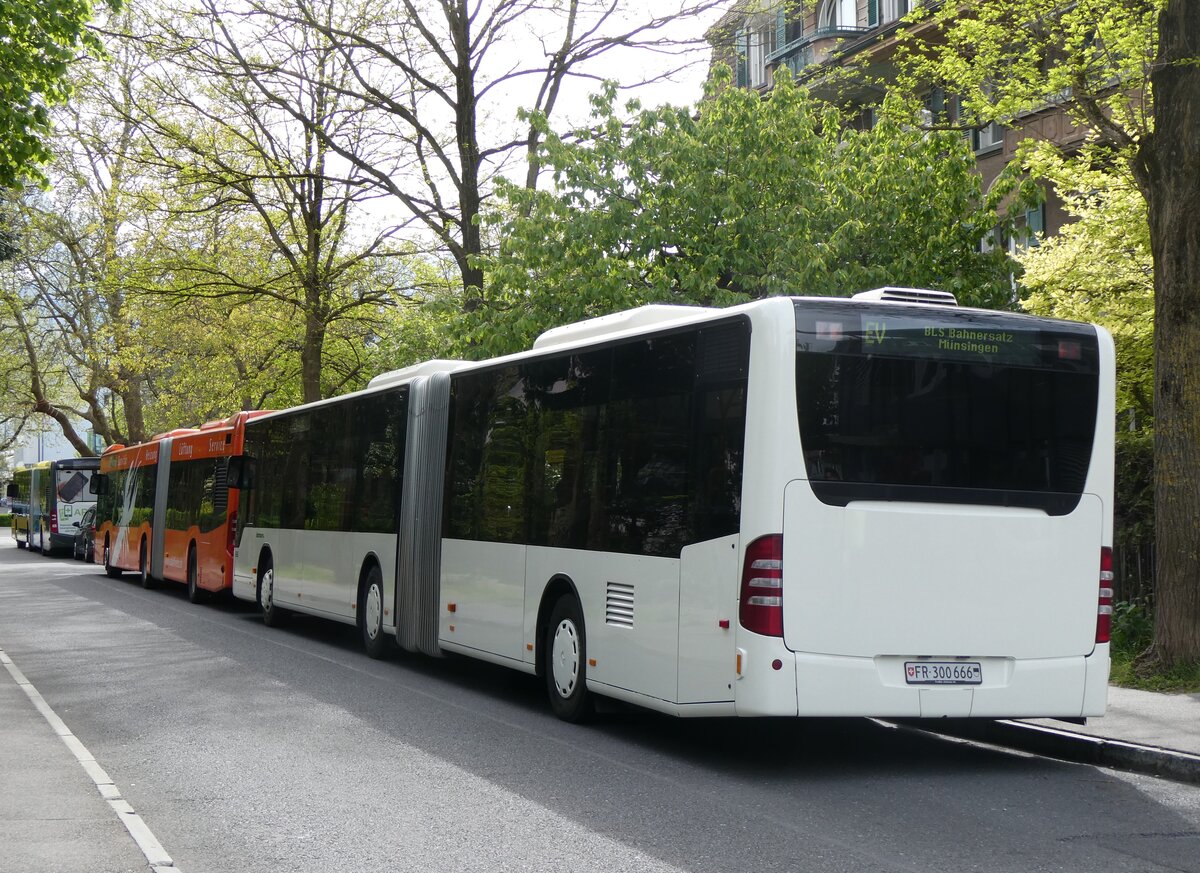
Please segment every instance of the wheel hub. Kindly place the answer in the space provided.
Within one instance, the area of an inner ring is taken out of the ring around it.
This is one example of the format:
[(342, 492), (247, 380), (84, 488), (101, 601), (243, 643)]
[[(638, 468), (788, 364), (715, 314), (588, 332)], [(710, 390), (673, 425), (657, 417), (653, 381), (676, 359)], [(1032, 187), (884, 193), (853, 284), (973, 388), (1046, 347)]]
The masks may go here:
[(555, 630), (552, 644), (551, 659), (553, 680), (558, 694), (564, 698), (569, 698), (574, 691), (579, 677), (579, 642), (577, 629), (572, 621), (564, 619)]
[(380, 634), (382, 611), (382, 597), (378, 586), (371, 584), (368, 589), (365, 610), (366, 633), (372, 641)]

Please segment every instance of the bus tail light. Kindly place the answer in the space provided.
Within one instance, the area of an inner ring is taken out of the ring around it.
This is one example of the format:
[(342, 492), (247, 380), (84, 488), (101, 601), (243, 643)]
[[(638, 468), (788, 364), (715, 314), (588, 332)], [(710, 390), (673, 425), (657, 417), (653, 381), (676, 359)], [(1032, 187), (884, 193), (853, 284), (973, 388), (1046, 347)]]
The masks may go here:
[(50, 514), (50, 527), (51, 533), (57, 534), (59, 531), (57, 510), (52, 510)]
[(782, 603), (783, 591), (782, 554), (783, 538), (781, 534), (773, 534), (756, 539), (747, 547), (741, 584), (739, 618), (742, 626), (748, 630), (767, 636), (783, 637), (783, 614)]
[(1113, 583), (1114, 579), (1113, 564), (1113, 553), (1111, 547), (1102, 547), (1101, 552), (1096, 634), (1096, 644), (1111, 642), (1111, 621), (1113, 609)]

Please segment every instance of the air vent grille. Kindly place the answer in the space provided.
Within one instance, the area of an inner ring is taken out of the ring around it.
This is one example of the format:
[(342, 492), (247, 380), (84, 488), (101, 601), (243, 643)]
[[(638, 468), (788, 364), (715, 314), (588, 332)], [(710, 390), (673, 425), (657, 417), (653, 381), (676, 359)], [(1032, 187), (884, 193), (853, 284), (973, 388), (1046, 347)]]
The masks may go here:
[(609, 581), (607, 585), (606, 606), (606, 624), (611, 625), (632, 628), (634, 621), (634, 588), (633, 584), (618, 583)]
[(893, 302), (920, 303), (950, 306), (957, 306), (956, 298), (951, 293), (937, 290), (894, 287), (889, 286), (855, 294), (852, 299), (862, 301)]

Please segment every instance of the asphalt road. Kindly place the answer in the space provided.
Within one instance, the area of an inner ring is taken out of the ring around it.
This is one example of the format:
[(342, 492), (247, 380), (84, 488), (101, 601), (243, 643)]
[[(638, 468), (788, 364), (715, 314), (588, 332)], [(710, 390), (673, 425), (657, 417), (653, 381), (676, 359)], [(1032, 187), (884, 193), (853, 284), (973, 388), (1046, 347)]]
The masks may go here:
[(737, 871), (1014, 871), (1200, 871), (1200, 788), (1053, 761), (860, 720), (680, 720), (616, 706), (592, 726), (569, 726), (552, 718), (536, 680), (478, 662), (403, 654), (378, 663), (361, 654), (355, 630), (295, 616), (283, 629), (265, 628), (256, 611), (235, 601), (194, 607), (174, 585), (145, 592), (131, 580), (108, 580), (97, 566), (17, 551), (11, 540), (0, 536), (0, 645), (106, 770), (185, 873), (209, 871)]

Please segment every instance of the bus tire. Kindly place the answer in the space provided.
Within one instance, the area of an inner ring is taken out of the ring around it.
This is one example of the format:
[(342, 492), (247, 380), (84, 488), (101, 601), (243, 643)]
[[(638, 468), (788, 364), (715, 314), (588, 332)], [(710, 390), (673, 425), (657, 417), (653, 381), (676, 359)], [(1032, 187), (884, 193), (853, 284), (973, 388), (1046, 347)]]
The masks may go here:
[(204, 601), (204, 593), (198, 586), (198, 572), (195, 543), (189, 547), (187, 566), (187, 577), (186, 575), (187, 594), (189, 602), (196, 604)]
[(148, 558), (148, 550), (146, 541), (143, 537), (139, 551), (139, 560), (138, 575), (139, 583), (143, 589), (151, 589), (153, 586), (153, 580), (149, 573)]
[(17, 540), (16, 543), (18, 549), (25, 549), (27, 546), (27, 541)]
[(109, 540), (106, 537), (103, 548), (103, 563), (105, 573), (109, 578), (118, 579), (122, 576), (122, 570), (116, 567), (111, 564), (111, 549)]
[(258, 599), (262, 614), (264, 624), (269, 627), (277, 627), (282, 623), (284, 616), (284, 611), (274, 603), (274, 574), (273, 565), (268, 558), (259, 575), (258, 592)]
[(564, 595), (555, 604), (546, 627), (544, 644), (546, 653), (545, 676), (551, 708), (557, 717), (567, 722), (576, 723), (587, 721), (594, 713), (594, 701), (586, 686), (586, 636), (581, 606), (574, 595)]
[(383, 612), (383, 594), (382, 575), (378, 566), (374, 564), (366, 577), (359, 597), (358, 622), (366, 655), (374, 659), (382, 659), (387, 653), (387, 635), (383, 630), (382, 624)]

